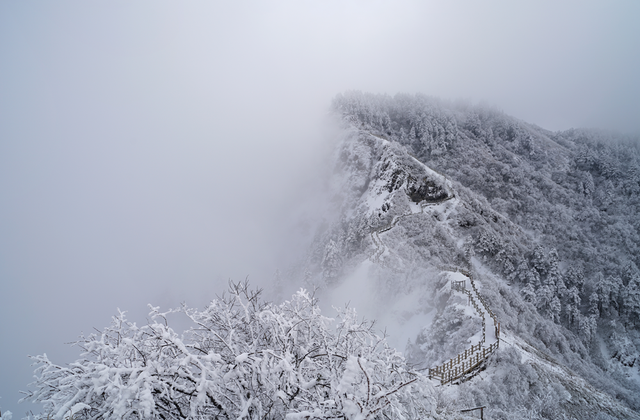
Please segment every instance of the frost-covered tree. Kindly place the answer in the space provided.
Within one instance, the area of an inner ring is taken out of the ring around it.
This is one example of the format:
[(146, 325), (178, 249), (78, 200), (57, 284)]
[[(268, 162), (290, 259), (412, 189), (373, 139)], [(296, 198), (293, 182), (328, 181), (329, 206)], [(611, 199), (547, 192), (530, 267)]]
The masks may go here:
[(340, 249), (338, 245), (335, 241), (331, 239), (328, 243), (325, 248), (324, 257), (321, 265), (323, 269), (323, 277), (328, 280), (334, 279), (338, 276), (340, 268), (342, 264), (342, 259), (340, 253)]
[[(340, 310), (334, 319), (322, 316), (314, 298), (302, 290), (280, 305), (262, 302), (259, 291), (251, 291), (246, 283), (231, 284), (228, 294), (214, 300), (203, 311), (185, 307), (163, 313), (152, 307), (149, 324), (139, 327), (126, 319), (122, 312), (113, 318), (113, 324), (101, 332), (80, 339), (76, 344), (83, 349), (82, 357), (67, 366), (56, 365), (44, 355), (33, 357), (37, 365), (35, 387), (25, 399), (44, 404), (45, 413), (40, 418), (62, 419), (73, 415), (74, 419), (116, 418), (121, 419), (331, 419), (424, 418), (431, 414), (430, 389), (422, 375), (409, 369), (401, 355), (387, 345), (385, 338), (375, 334), (372, 323), (360, 320), (352, 309)], [(175, 312), (186, 316), (193, 326), (183, 334), (179, 334), (169, 326), (168, 319)]]
[(627, 316), (629, 323), (635, 326), (640, 323), (640, 278), (636, 277), (633, 277), (624, 289), (624, 303)]

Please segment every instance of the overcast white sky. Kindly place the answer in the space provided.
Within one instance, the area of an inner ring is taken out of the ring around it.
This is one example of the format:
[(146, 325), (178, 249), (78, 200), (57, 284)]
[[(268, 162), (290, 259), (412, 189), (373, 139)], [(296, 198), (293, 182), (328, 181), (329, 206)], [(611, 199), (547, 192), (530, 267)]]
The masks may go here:
[(22, 415), (30, 406), (15, 404), (33, 374), (26, 355), (46, 353), (58, 363), (73, 361), (78, 353), (64, 345), (79, 334), (108, 324), (117, 307), (129, 310), (135, 320), (143, 321), (147, 302), (172, 307), (183, 301), (199, 307), (223, 289), (227, 278), (268, 280), (290, 247), (286, 230), (291, 203), (312, 193), (321, 151), (320, 123), (334, 94), (350, 89), (392, 94), (418, 92), (450, 99), (484, 100), (519, 118), (553, 130), (587, 125), (640, 132), (640, 1), (326, 1), (231, 2), (117, 1), (0, 2), (0, 398), (0, 408)]

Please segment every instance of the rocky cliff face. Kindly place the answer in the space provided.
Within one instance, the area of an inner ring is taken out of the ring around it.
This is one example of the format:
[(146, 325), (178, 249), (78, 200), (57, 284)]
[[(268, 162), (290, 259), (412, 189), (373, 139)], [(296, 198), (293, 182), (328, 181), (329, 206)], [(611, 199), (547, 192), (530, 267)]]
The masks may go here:
[(375, 253), (379, 248), (372, 236), (375, 232), (389, 226), (396, 219), (423, 212), (420, 204), (439, 203), (453, 197), (453, 192), (445, 177), (431, 170), (413, 157), (399, 144), (364, 131), (352, 129), (345, 133), (336, 153), (334, 177), (330, 195), (333, 204), (334, 223), (318, 234), (309, 261), (310, 271), (317, 274), (316, 282), (336, 283), (338, 278)]

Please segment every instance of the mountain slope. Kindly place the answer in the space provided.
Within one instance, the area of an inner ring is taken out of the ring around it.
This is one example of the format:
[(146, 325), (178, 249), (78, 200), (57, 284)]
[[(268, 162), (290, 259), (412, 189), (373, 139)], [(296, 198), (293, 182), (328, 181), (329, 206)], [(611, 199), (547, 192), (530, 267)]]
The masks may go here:
[[(402, 337), (412, 337), (406, 352), (412, 363), (427, 368), (449, 359), (472, 344), (481, 319), (465, 312), (461, 298), (451, 291), (446, 267), (461, 267), (473, 273), (480, 292), (501, 323), (503, 332), (517, 345), (504, 344), (486, 366), (485, 372), (456, 389), (464, 391), (469, 405), (487, 405), (494, 418), (558, 418), (558, 412), (570, 418), (584, 418), (585, 413), (599, 413), (600, 418), (639, 418), (632, 410), (640, 410), (638, 376), (640, 293), (640, 218), (640, 153), (637, 139), (594, 131), (574, 130), (555, 134), (522, 122), (491, 109), (454, 105), (423, 96), (378, 96), (352, 92), (336, 98), (333, 108), (345, 125), (334, 159), (335, 171), (331, 191), (332, 215), (318, 232), (305, 266), (307, 282), (334, 290), (352, 282), (374, 299), (375, 312)], [(504, 387), (504, 372), (520, 372), (516, 388)], [(535, 407), (548, 399), (546, 412)], [(553, 365), (542, 363), (541, 357), (554, 360)], [(570, 374), (558, 374), (558, 366)]]

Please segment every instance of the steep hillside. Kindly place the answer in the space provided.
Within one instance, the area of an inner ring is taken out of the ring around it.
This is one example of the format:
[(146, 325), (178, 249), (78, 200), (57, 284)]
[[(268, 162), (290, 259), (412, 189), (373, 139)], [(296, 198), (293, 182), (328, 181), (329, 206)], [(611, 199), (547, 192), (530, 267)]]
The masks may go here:
[(335, 172), (331, 189), (332, 215), (318, 232), (305, 266), (307, 282), (334, 290), (352, 282), (377, 301), (379, 315), (410, 340), (406, 348), (409, 359), (419, 368), (429, 368), (458, 355), (475, 342), (482, 316), (465, 309), (465, 299), (451, 290), (450, 270), (463, 269), (473, 274), (481, 296), (500, 322), (505, 342), (481, 367), (485, 372), (443, 393), (443, 401), (464, 401), (466, 406), (486, 405), (493, 418), (640, 418), (631, 410), (640, 411), (640, 336), (637, 329), (640, 324), (640, 144), (638, 139), (595, 131), (581, 130), (553, 133), (511, 118), (493, 109), (451, 104), (423, 96), (379, 96), (353, 92), (336, 97), (333, 108), (345, 127), (334, 157)]

